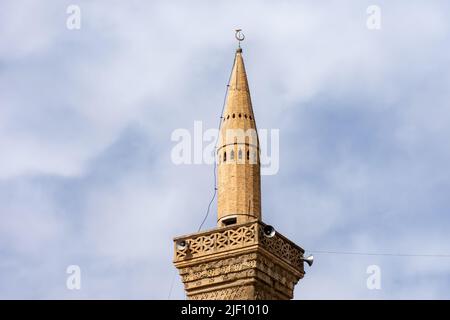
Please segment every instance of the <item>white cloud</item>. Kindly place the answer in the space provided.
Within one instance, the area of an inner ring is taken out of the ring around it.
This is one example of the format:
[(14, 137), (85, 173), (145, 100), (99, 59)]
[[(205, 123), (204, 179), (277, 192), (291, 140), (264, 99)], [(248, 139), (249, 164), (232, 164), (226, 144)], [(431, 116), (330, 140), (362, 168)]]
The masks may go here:
[[(382, 31), (367, 31), (365, 5), (332, 1), (323, 4), (284, 2), (247, 2), (236, 9), (235, 3), (203, 3), (81, 2), (82, 28), (78, 32), (65, 29), (65, 4), (21, 2), (2, 3), (0, 26), (3, 41), (0, 45), (0, 211), (2, 219), (0, 243), (8, 252), (0, 274), (18, 283), (2, 281), (2, 297), (62, 297), (66, 298), (133, 297), (165, 298), (172, 278), (172, 236), (196, 231), (212, 192), (212, 167), (200, 166), (174, 166), (170, 161), (170, 133), (178, 127), (191, 128), (194, 120), (203, 119), (206, 126), (216, 125), (235, 45), (233, 28), (242, 27), (247, 37), (243, 45), (257, 122), (260, 128), (281, 128), (281, 165), (278, 176), (263, 177), (263, 214), (276, 228), (306, 248), (352, 251), (446, 252), (447, 235), (440, 229), (449, 225), (445, 215), (449, 203), (443, 195), (450, 185), (447, 175), (449, 123), (446, 89), (450, 79), (446, 61), (448, 25), (443, 12), (444, 3), (382, 3)], [(295, 290), (297, 298), (444, 298), (449, 294), (436, 279), (447, 276), (447, 262), (441, 260), (369, 258), (321, 255)], [(80, 263), (85, 277), (84, 288), (79, 294), (65, 290), (65, 266)], [(384, 289), (376, 293), (365, 288), (367, 264), (381, 263)], [(172, 297), (184, 297), (178, 275)], [(214, 209), (206, 225), (214, 226)], [(28, 263), (38, 255), (43, 255), (35, 265)], [(417, 272), (422, 281), (412, 279)]]

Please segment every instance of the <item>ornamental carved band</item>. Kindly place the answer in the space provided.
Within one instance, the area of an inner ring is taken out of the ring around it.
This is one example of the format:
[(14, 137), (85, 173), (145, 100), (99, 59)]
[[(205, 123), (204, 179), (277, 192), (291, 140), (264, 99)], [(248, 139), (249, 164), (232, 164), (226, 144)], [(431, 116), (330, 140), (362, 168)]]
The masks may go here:
[[(303, 263), (302, 259), (304, 251), (289, 240), (277, 233), (271, 238), (264, 236), (263, 232), (264, 224), (260, 222), (252, 222), (233, 226), (195, 234), (190, 236), (175, 238), (175, 254), (174, 263), (189, 259), (202, 257), (238, 248), (242, 248), (253, 245), (259, 245), (280, 258), (295, 268), (303, 268)], [(185, 240), (188, 245), (182, 250), (177, 249), (176, 241)]]
[[(269, 237), (264, 234), (263, 230), (266, 225), (259, 220), (180, 237), (174, 239), (175, 245), (175, 253), (174, 262), (179, 271), (188, 299), (292, 299), (294, 286), (303, 276), (304, 272), (302, 258), (305, 251), (278, 233)], [(183, 243), (182, 247), (176, 244)]]

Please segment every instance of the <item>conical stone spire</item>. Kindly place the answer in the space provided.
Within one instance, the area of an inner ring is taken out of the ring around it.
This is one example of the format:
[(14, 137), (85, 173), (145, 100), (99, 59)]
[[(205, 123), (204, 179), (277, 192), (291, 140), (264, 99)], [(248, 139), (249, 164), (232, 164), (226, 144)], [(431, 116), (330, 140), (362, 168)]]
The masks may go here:
[(242, 54), (242, 48), (237, 48), (233, 68), (228, 86), (227, 98), (222, 119), (218, 149), (218, 227), (237, 223), (243, 223), (256, 220), (261, 220), (260, 170), (259, 153), (259, 144), (247, 77)]

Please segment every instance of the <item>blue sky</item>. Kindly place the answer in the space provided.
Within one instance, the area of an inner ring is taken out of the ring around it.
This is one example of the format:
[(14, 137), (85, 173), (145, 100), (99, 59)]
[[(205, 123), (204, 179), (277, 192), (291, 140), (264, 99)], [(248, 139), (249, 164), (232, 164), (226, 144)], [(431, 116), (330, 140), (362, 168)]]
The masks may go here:
[[(197, 230), (212, 194), (212, 165), (174, 165), (171, 160), (171, 133), (178, 128), (193, 130), (194, 121), (201, 120), (205, 128), (216, 128), (236, 45), (233, 30), (240, 26), (247, 36), (242, 45), (258, 128), (280, 129), (280, 169), (277, 175), (262, 176), (263, 219), (309, 252), (314, 250), (427, 254), (450, 254), (450, 122), (449, 5), (444, 1), (322, 1), (211, 2), (121, 1), (19, 1), (0, 2), (0, 298), (120, 298), (167, 299), (174, 274), (172, 237)], [(316, 253), (316, 262), (295, 289), (295, 299), (327, 298), (353, 299), (450, 298), (450, 258), (331, 255)], [(66, 267), (79, 264), (82, 274), (82, 290), (66, 289)], [(81, 30), (66, 29), (67, 8), (71, 3), (81, 7)], [(366, 28), (367, 6), (374, 4), (381, 8), (381, 31)], [(381, 270), (381, 290), (368, 290), (366, 268), (377, 264)], [(180, 279), (176, 277), (171, 298), (184, 298)], [(215, 206), (204, 227), (214, 227)]]

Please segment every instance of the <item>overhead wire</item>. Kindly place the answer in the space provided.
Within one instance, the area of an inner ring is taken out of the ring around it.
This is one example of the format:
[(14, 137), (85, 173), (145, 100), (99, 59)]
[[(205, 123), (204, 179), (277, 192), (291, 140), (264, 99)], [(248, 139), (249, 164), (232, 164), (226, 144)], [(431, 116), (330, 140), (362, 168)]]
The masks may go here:
[(364, 252), (342, 251), (338, 251), (318, 250), (308, 250), (307, 249), (308, 253), (315, 254), (323, 254), (346, 255), (369, 256), (384, 256), (407, 257), (421, 257), (442, 258), (450, 258), (450, 254), (422, 254), (406, 253), (402, 253), (372, 252)]
[[(231, 70), (230, 75), (228, 80), (224, 97), (218, 129), (218, 134), (215, 141), (214, 158), (213, 170), (214, 182), (214, 188), (212, 197), (207, 207), (206, 213), (203, 219), (198, 228), (197, 232), (199, 232), (206, 221), (209, 215), (211, 206), (216, 196), (217, 192), (217, 176), (216, 172), (217, 168), (217, 148), (218, 138), (220, 135), (220, 130), (222, 125), (223, 119), (223, 114), (226, 103), (228, 92), (229, 85), (234, 67), (236, 62), (236, 58), (235, 57)], [(176, 275), (175, 271), (172, 278), (170, 289), (169, 290), (168, 299), (170, 299), (173, 289), (173, 287)]]

